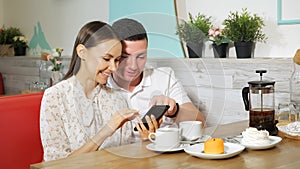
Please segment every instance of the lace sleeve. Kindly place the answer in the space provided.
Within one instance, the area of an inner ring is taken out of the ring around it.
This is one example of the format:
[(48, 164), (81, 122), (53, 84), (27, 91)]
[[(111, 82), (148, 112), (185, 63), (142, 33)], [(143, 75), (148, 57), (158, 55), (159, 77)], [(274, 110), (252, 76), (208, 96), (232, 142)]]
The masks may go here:
[(65, 157), (71, 153), (70, 143), (65, 131), (63, 122), (62, 117), (63, 109), (63, 104), (60, 92), (56, 89), (52, 87), (47, 89), (44, 94), (41, 105), (40, 118), (40, 126), (41, 138), (44, 151), (44, 161), (57, 159)]

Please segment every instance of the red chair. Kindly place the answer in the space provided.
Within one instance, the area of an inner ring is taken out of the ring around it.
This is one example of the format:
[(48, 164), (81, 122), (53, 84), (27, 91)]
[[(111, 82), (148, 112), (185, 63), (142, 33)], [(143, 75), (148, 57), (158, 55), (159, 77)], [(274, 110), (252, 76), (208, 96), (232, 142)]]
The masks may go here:
[(34, 93), (32, 94), (24, 94), (0, 97), (0, 152), (0, 168), (19, 169), (26, 169), (30, 168), (30, 164), (41, 162), (43, 158), (43, 150), (40, 137), (39, 117), (40, 113), (40, 106), (43, 93)]
[(4, 95), (5, 94), (4, 91), (4, 87), (3, 78), (1, 72), (0, 73), (0, 95)]

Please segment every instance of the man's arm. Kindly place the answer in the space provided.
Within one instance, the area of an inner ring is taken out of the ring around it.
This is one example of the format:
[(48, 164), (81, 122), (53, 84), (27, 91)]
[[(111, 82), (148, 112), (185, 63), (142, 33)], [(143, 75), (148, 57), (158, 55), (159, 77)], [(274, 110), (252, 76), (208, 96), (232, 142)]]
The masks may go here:
[(154, 96), (151, 100), (150, 105), (168, 105), (170, 106), (169, 110), (165, 113), (165, 116), (170, 117), (177, 123), (181, 122), (182, 121), (202, 121), (202, 125), (204, 126), (205, 122), (204, 116), (202, 112), (201, 112), (196, 108), (192, 102), (187, 102), (182, 104), (178, 106), (177, 107), (176, 102), (175, 100), (163, 95), (158, 95), (160, 96)]
[(205, 122), (205, 121), (203, 113), (196, 108), (193, 103), (189, 102), (187, 103), (185, 103), (179, 106), (179, 110), (178, 114), (176, 118), (176, 123), (178, 123), (182, 121), (202, 121), (202, 125), (204, 128)]

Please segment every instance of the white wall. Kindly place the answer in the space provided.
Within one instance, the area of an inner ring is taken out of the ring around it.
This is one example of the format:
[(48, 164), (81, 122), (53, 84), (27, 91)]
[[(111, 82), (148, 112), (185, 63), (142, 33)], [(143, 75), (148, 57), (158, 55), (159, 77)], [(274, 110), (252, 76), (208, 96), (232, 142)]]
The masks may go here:
[(108, 21), (109, 5), (109, 0), (84, 0), (86, 1), (78, 0), (24, 0), (4, 0), (4, 21), (5, 25), (20, 27), (22, 32), (30, 39), (31, 39), (34, 30), (33, 28), (40, 20), (43, 31), (47, 38), (47, 40), (51, 47), (61, 47), (65, 49), (64, 54), (67, 55), (71, 55), (71, 51), (73, 46), (74, 40), (80, 28), (86, 23), (91, 20), (97, 20)]
[[(219, 0), (215, 1), (207, 0), (188, 0), (186, 4), (186, 10), (195, 16), (199, 12), (211, 16), (215, 19), (216, 26), (221, 26), (222, 21), (227, 18), (230, 11), (234, 12), (235, 10), (241, 11), (241, 9), (247, 7), (249, 12), (256, 13), (260, 16), (264, 18), (265, 22), (265, 26), (263, 30), (266, 34), (268, 38), (267, 43), (257, 43), (255, 52), (254, 57), (293, 57), (296, 51), (296, 49), (300, 48), (300, 42), (299, 38), (300, 34), (300, 24), (296, 25), (277, 25), (277, 1), (273, 0)], [(211, 56), (213, 55), (210, 43), (206, 44), (206, 56)], [(229, 53), (230, 57), (235, 57), (235, 49), (231, 48)], [(300, 6), (300, 1), (294, 0), (294, 6)], [(284, 10), (285, 14), (289, 16), (289, 10)], [(290, 10), (291, 13), (296, 10)]]
[[(109, 0), (84, 0), (86, 1), (77, 0), (0, 0), (0, 24), (20, 27), (23, 33), (30, 39), (33, 34), (33, 27), (40, 21), (44, 32), (51, 47), (61, 47), (65, 49), (64, 55), (71, 55), (74, 39), (82, 25), (91, 20), (97, 19), (108, 22), (109, 8)], [(296, 51), (300, 46), (299, 34), (300, 25), (277, 25), (277, 1), (271, 0), (220, 0), (216, 1), (206, 0), (177, 0), (179, 3), (178, 10), (181, 14), (180, 16), (186, 17), (183, 11), (190, 12), (194, 15), (200, 12), (212, 16), (216, 20), (216, 25), (220, 25), (223, 19), (227, 18), (230, 11), (240, 10), (244, 7), (248, 8), (250, 12), (256, 13), (264, 18), (266, 26), (263, 30), (269, 38), (266, 44), (257, 43), (254, 57), (293, 57)], [(213, 55), (210, 43), (206, 44), (205, 57), (212, 57)], [(231, 48), (229, 53), (230, 57), (235, 57), (235, 49)], [(300, 1), (296, 1), (295, 5), (300, 6)]]
[(0, 27), (2, 27), (3, 23), (3, 10), (4, 12), (3, 7), (3, 0), (0, 0)]

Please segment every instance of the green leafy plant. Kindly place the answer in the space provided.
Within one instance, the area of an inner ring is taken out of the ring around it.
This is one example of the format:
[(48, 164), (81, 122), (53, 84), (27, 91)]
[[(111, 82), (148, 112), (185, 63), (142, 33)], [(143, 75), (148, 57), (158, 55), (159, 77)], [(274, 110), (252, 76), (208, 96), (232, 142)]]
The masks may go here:
[(183, 40), (188, 43), (200, 43), (204, 42), (208, 40), (208, 32), (211, 26), (212, 26), (211, 17), (198, 13), (194, 18), (189, 12), (189, 20), (178, 25), (177, 28), (176, 34)]
[(230, 39), (235, 42), (265, 42), (267, 38), (266, 39), (266, 35), (262, 32), (263, 25), (265, 27), (263, 19), (256, 14), (252, 14), (248, 12), (247, 8), (243, 8), (241, 13), (237, 12), (230, 12), (229, 17), (222, 22), (225, 27), (223, 31), (224, 35), (225, 35)]
[(13, 42), (13, 38), (16, 36), (23, 36), (23, 35), (20, 30), (19, 28), (10, 27), (6, 28), (4, 25), (1, 29), (0, 27), (0, 44), (12, 44)]

